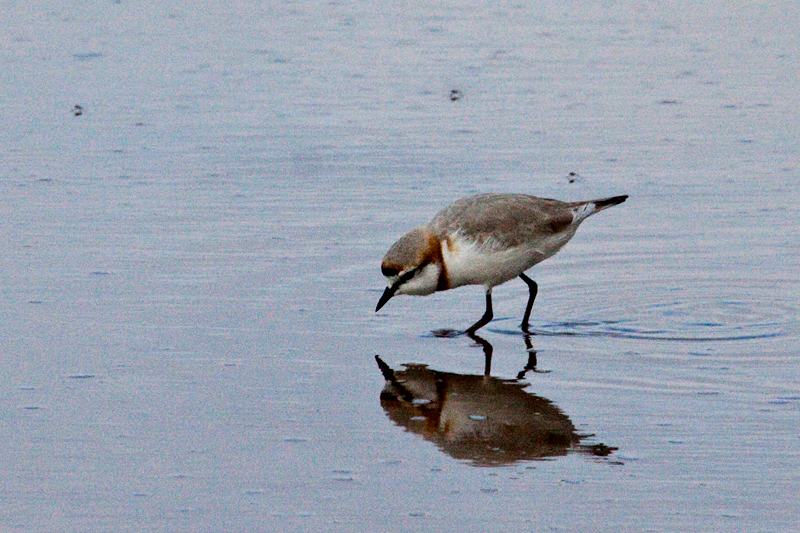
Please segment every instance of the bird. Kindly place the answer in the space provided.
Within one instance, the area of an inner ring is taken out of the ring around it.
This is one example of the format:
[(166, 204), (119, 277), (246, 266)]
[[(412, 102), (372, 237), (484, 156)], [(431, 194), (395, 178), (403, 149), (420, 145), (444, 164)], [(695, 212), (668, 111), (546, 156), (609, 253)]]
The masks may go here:
[(493, 319), (492, 288), (518, 277), (528, 285), (529, 297), (520, 327), (528, 333), (530, 315), (539, 285), (524, 273), (535, 265), (554, 255), (574, 236), (580, 224), (591, 215), (624, 202), (629, 196), (624, 195), (586, 201), (567, 202), (524, 194), (506, 193), (483, 193), (459, 199), (436, 214), (427, 225), (412, 229), (393, 244), (382, 259), (381, 270), (387, 281), (387, 286), (377, 304), (376, 313), (395, 295), (427, 295), (467, 285), (482, 285), (485, 289), (486, 310), (480, 319), (463, 332), (471, 336)]

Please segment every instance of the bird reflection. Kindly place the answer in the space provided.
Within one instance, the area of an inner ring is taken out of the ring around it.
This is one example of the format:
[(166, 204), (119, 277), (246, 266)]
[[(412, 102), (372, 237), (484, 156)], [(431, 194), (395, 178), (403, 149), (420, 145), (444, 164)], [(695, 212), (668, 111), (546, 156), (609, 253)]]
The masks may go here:
[[(526, 365), (517, 375), (517, 380), (522, 380), (529, 371), (536, 373), (548, 373), (548, 370), (541, 370), (537, 368), (537, 352), (534, 350), (531, 339), (531, 334), (525, 333), (523, 337), (528, 357)], [(466, 333), (477, 345), (482, 347), (485, 358), (484, 375), (488, 377), (491, 373), (491, 363), (494, 349), (492, 344), (485, 339), (474, 333)]]
[[(484, 375), (489, 376), (491, 372), (491, 365), (494, 348), (492, 344), (482, 337), (473, 332), (464, 332), (456, 330), (443, 329), (432, 331), (433, 336), (441, 338), (454, 338), (462, 335), (466, 335), (472, 339), (478, 346), (482, 347), (484, 353), (485, 359)], [(527, 354), (528, 354), (528, 360), (522, 371), (517, 375), (517, 379), (522, 380), (527, 372), (546, 373), (550, 371), (537, 369), (537, 356), (532, 344), (531, 337), (533, 334), (525, 330), (523, 336)]]
[[(523, 391), (527, 385), (516, 379), (501, 379), (490, 376), (492, 345), (480, 337), (472, 337), (483, 347), (486, 358), (485, 375), (465, 375), (434, 370), (423, 364), (404, 364), (404, 369), (395, 371), (376, 355), (376, 361), (387, 383), (380, 395), (381, 404), (387, 415), (394, 423), (434, 443), (444, 452), (458, 460), (466, 460), (476, 466), (502, 466), (520, 461), (541, 460), (576, 452), (597, 457), (606, 457), (617, 449), (603, 444), (582, 444), (590, 435), (578, 433), (568, 416), (548, 399)], [(531, 350), (533, 359), (519, 375), (535, 369), (535, 353)]]

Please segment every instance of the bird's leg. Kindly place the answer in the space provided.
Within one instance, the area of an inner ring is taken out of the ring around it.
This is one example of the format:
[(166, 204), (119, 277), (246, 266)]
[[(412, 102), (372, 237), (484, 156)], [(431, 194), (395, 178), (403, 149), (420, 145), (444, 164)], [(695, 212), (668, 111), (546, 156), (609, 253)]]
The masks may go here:
[(529, 291), (529, 298), (520, 328), (525, 332), (529, 334), (529, 320), (534, 301), (538, 292), (538, 284), (523, 273), (519, 277), (528, 285)]
[(468, 335), (472, 335), (479, 329), (490, 322), (493, 317), (492, 305), (491, 292), (491, 287), (486, 292), (486, 309), (484, 315), (474, 324), (464, 331)]

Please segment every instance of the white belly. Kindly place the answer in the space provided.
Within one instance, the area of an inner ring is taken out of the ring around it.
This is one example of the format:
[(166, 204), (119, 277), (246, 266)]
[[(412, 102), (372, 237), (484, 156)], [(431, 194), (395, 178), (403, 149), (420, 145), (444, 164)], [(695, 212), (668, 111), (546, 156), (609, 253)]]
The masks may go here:
[(451, 237), (450, 241), (442, 244), (442, 254), (450, 289), (465, 285), (481, 285), (490, 288), (515, 278), (533, 266), (556, 253), (573, 235), (561, 234), (539, 239), (535, 244), (524, 245), (507, 249), (494, 249), (482, 247), (475, 243), (456, 237)]

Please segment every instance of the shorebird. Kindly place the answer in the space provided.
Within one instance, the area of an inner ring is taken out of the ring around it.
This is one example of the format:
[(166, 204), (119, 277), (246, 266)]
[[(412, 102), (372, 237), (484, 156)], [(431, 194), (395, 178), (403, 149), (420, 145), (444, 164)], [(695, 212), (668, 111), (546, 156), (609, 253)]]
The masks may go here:
[(537, 283), (524, 274), (528, 269), (553, 255), (570, 240), (583, 220), (595, 213), (626, 201), (627, 195), (580, 202), (565, 202), (522, 194), (480, 194), (458, 200), (435, 215), (427, 226), (414, 228), (392, 245), (382, 261), (381, 269), (388, 283), (376, 307), (376, 313), (396, 294), (425, 295), (466, 285), (482, 285), (485, 289), (486, 308), (482, 317), (464, 332), (471, 335), (493, 319), (492, 288), (519, 276), (529, 287), (529, 297), (521, 326), (527, 332), (531, 310), (538, 291)]

